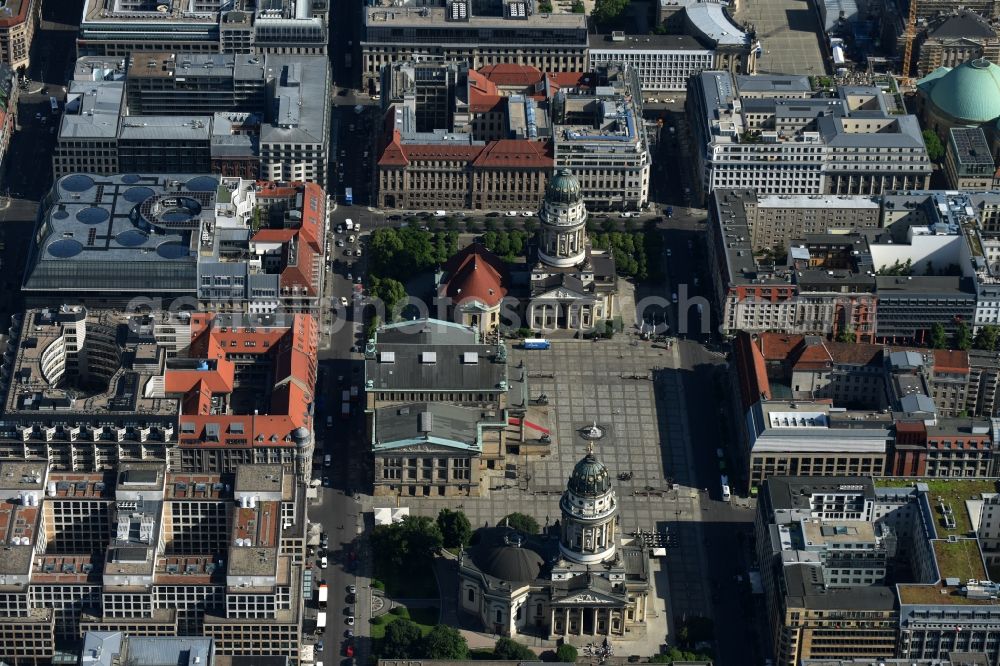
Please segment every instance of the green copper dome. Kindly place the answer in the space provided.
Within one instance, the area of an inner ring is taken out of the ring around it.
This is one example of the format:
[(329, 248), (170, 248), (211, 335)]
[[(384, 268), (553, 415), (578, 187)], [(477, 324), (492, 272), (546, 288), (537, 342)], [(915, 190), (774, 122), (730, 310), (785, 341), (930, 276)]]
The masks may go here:
[(602, 495), (611, 489), (611, 476), (605, 465), (598, 460), (591, 451), (575, 465), (568, 484), (568, 490), (579, 497), (594, 497)]
[(571, 204), (578, 202), (581, 198), (581, 188), (579, 182), (569, 169), (560, 169), (556, 173), (548, 182), (546, 192), (546, 199), (552, 202), (558, 203)]
[(963, 63), (947, 72), (941, 73), (937, 69), (919, 82), (918, 86), (928, 92), (930, 100), (941, 113), (955, 120), (971, 123), (982, 123), (1000, 118), (1000, 67), (983, 58)]

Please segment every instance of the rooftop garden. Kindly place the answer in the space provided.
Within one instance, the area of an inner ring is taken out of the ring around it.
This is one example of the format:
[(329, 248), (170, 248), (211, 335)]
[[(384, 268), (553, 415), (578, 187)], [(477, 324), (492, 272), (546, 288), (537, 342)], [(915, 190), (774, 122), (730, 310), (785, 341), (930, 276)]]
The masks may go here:
[(932, 542), (942, 579), (957, 578), (963, 583), (971, 579), (976, 580), (984, 580), (987, 576), (977, 539), (959, 539), (955, 541), (937, 540)]
[[(928, 498), (935, 516), (936, 528), (939, 538), (951, 535), (965, 535), (974, 531), (965, 502), (970, 499), (977, 499), (984, 493), (992, 493), (997, 492), (996, 482), (990, 480), (938, 479), (876, 479), (875, 483), (876, 487), (913, 487), (915, 483), (925, 483), (928, 488)], [(954, 521), (954, 527), (949, 527), (945, 514), (941, 509), (942, 503), (950, 507)]]

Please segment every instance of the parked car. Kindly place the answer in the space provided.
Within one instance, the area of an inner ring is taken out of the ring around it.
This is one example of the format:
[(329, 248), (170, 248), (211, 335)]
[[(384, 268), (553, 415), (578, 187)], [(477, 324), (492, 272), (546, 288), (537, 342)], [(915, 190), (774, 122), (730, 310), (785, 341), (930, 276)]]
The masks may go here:
[(506, 217), (517, 217), (518, 213), (515, 211), (507, 211), (505, 214)]
[(447, 215), (446, 211), (442, 210), (437, 210), (432, 214), (436, 217), (444, 217)]
[(346, 619), (346, 624), (349, 626), (354, 626), (355, 622), (355, 617), (353, 616), (348, 616)]
[(325, 570), (328, 566), (328, 556), (324, 556), (320, 558), (320, 568)]
[(349, 303), (347, 298), (341, 295), (340, 299), (340, 303), (342, 307), (348, 307)]

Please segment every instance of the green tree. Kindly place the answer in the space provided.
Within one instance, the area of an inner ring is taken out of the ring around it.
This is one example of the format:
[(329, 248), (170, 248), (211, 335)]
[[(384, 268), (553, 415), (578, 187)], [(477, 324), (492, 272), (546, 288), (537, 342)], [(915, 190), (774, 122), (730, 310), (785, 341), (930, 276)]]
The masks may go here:
[(425, 516), (405, 516), (401, 522), (385, 525), (376, 526), (371, 535), (372, 551), (383, 568), (396, 568), (413, 565), (412, 560), (428, 560), (443, 546), (443, 537), (440, 529), (434, 520)]
[(393, 659), (421, 658), (422, 638), (420, 626), (407, 618), (400, 618), (386, 626), (384, 637), (380, 644), (381, 657)]
[(923, 131), (922, 135), (926, 146), (928, 157), (934, 161), (939, 161), (944, 155), (945, 150), (938, 136), (933, 130), (928, 129)]
[(540, 529), (538, 522), (532, 517), (526, 514), (515, 512), (506, 516), (500, 523), (505, 524), (512, 528), (528, 534), (537, 534)]
[(929, 341), (930, 347), (936, 349), (943, 349), (947, 347), (947, 335), (943, 326), (939, 323), (936, 323), (931, 326)]
[(577, 14), (581, 14), (585, 13), (585, 6), (582, 0), (573, 0), (572, 7), (572, 12)]
[(629, 4), (629, 0), (596, 0), (594, 9), (591, 15), (595, 22), (599, 24), (605, 24), (610, 23), (618, 18)]
[(960, 322), (955, 329), (954, 338), (954, 348), (965, 351), (971, 349), (973, 341), (969, 326), (963, 322)]
[(575, 663), (578, 657), (578, 652), (576, 648), (568, 643), (561, 644), (556, 651), (556, 659), (558, 662)]
[(537, 655), (527, 647), (507, 637), (502, 637), (495, 643), (494, 654), (494, 659), (500, 660), (523, 661), (534, 661), (538, 659)]
[(443, 546), (448, 547), (465, 547), (471, 538), (472, 534), (471, 524), (466, 515), (460, 510), (455, 511), (445, 508), (440, 510), (436, 521), (443, 537)]
[(439, 624), (433, 628), (429, 634), (423, 638), (421, 648), (421, 658), (430, 659), (455, 660), (467, 660), (469, 652), (468, 645), (464, 637), (453, 627)]
[(554, 10), (550, 0), (541, 0), (539, 3), (539, 11), (542, 13), (550, 13)]
[(407, 293), (402, 283), (392, 278), (387, 278), (371, 277), (371, 294), (376, 298), (382, 301), (385, 306), (385, 316), (389, 321), (395, 319), (398, 305), (407, 298)]
[(852, 343), (856, 342), (856, 336), (854, 328), (850, 326), (847, 326), (840, 329), (836, 335), (835, 341), (843, 343)]
[(1000, 327), (991, 324), (982, 326), (976, 334), (973, 346), (977, 349), (989, 351), (995, 351), (997, 348), (998, 339), (1000, 339)]
[(484, 223), (484, 230), (487, 232), (496, 231), (498, 227), (497, 222), (495, 218), (487, 218)]
[(381, 323), (378, 316), (372, 316), (365, 325), (365, 332), (364, 336), (366, 342), (374, 337), (377, 330)]

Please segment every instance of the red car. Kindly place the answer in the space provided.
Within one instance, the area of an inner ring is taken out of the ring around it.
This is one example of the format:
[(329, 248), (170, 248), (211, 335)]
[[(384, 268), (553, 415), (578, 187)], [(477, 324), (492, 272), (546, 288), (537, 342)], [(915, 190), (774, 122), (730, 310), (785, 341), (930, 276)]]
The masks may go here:
[(355, 651), (353, 645), (347, 645), (345, 652), (346, 656), (350, 658), (354, 657)]

